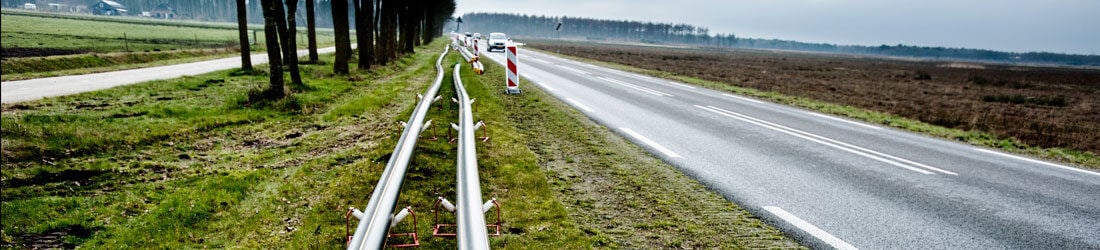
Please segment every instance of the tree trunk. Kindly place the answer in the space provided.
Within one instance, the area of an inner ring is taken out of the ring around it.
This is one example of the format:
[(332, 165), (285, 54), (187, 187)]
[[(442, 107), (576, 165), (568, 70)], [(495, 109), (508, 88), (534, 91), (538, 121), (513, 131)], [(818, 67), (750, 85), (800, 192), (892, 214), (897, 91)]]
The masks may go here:
[(245, 0), (236, 0), (236, 6), (239, 36), (241, 59), (242, 64), (241, 69), (245, 71), (252, 71), (252, 64), (250, 58), (250, 45), (248, 35), (247, 16)]
[(307, 38), (308, 42), (309, 58), (310, 62), (315, 62), (319, 61), (319, 55), (317, 49), (316, 29), (315, 10), (315, 0), (306, 0), (305, 7), (306, 7), (307, 23)]
[(380, 16), (380, 22), (381, 29), (378, 34), (379, 38), (378, 45), (380, 52), (376, 54), (383, 64), (387, 63), (396, 56), (397, 31), (396, 22), (396, 18), (400, 3), (396, 0), (380, 0), (381, 3), (379, 12)]
[(364, 2), (363, 6), (365, 10), (366, 17), (363, 19), (366, 24), (366, 32), (370, 35), (366, 36), (365, 48), (361, 45), (359, 49), (366, 50), (367, 60), (373, 64), (376, 59), (375, 57), (376, 49), (375, 41), (377, 24), (375, 17), (377, 4), (375, 0), (363, 0)]
[(404, 45), (402, 51), (406, 53), (414, 53), (415, 44), (417, 39), (415, 35), (419, 24), (419, 14), (417, 10), (417, 6), (415, 4), (405, 3), (402, 9), (402, 12), (400, 18), (402, 36), (401, 38)]
[(368, 20), (371, 20), (370, 16), (373, 11), (373, 4), (368, 0), (352, 0), (355, 13), (355, 21), (357, 33), (357, 38), (359, 62), (358, 69), (367, 70), (371, 67), (372, 59), (370, 53), (369, 37), (373, 36)]
[(276, 19), (282, 19), (280, 15), (275, 14), (275, 5), (281, 5), (275, 0), (260, 0), (263, 7), (265, 35), (265, 41), (269, 63), (270, 76), (269, 78), (270, 84), (269, 89), (265, 91), (265, 96), (270, 99), (279, 99), (285, 96), (284, 91), (284, 83), (278, 36), (277, 35), (277, 28)]
[[(284, 40), (288, 41), (288, 45), (290, 52), (286, 57), (289, 59), (286, 63), (290, 72), (292, 81), (292, 86), (301, 87), (303, 84), (300, 74), (298, 63), (296, 34), (296, 11), (298, 0), (286, 0), (287, 10), (286, 21), (288, 24), (287, 30), (288, 38)], [(309, 1), (313, 0), (306, 0)]]
[(278, 32), (279, 40), (282, 46), (282, 58), (285, 63), (290, 61), (290, 57), (295, 56), (296, 47), (290, 47), (290, 41), (293, 39), (288, 32), (286, 19), (284, 18), (285, 12), (284, 8), (282, 4), (283, 1), (280, 0), (276, 6), (275, 5), (274, 14), (276, 18), (276, 23)]
[(348, 62), (350, 55), (350, 34), (347, 9), (348, 5), (347, 0), (333, 0), (331, 4), (335, 32), (336, 52), (335, 51), (336, 57), (334, 65), (334, 72), (337, 74), (349, 74)]

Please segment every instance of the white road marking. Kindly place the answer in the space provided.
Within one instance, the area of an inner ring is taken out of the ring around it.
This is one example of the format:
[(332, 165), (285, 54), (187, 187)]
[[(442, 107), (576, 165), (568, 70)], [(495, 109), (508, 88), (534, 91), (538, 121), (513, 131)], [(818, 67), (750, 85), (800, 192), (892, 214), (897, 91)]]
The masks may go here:
[(696, 87), (681, 83), (672, 81), (667, 81), (668, 83), (673, 85), (675, 86), (679, 86), (685, 88), (692, 89), (696, 89)]
[(1081, 169), (1062, 165), (1047, 162), (1013, 155), (995, 151), (984, 149), (979, 148), (975, 148), (976, 151), (978, 151), (1001, 156), (1034, 163), (1040, 164), (1073, 171), (1088, 174), (1100, 176), (1100, 173)]
[(530, 59), (532, 60), (546, 64), (551, 64), (551, 63), (545, 60), (536, 58), (532, 58), (534, 59)]
[(881, 130), (883, 128), (879, 127), (870, 125), (858, 122), (851, 121), (846, 119), (839, 118), (823, 114), (821, 114), (814, 112), (806, 112), (812, 115), (837, 121), (843, 122), (860, 126), (866, 127), (868, 128)]
[(757, 100), (749, 98), (738, 96), (730, 94), (723, 94), (723, 96), (725, 96), (741, 100), (756, 103), (761, 104), (765, 103), (764, 102)]
[(706, 107), (695, 105), (695, 107), (725, 116), (767, 128), (776, 131), (842, 150), (912, 171), (924, 174), (934, 174), (931, 172), (924, 169), (926, 169), (950, 175), (957, 175), (957, 173), (930, 166), (876, 151), (853, 145), (785, 126), (765, 121), (731, 111), (711, 106)]
[(639, 140), (653, 148), (657, 150), (671, 158), (681, 158), (680, 155), (657, 143), (628, 128), (622, 127), (621, 130), (625, 133)]
[(666, 81), (662, 79), (658, 79), (653, 77), (642, 75), (635, 73), (621, 72), (623, 71), (607, 70), (614, 73), (625, 76), (641, 80), (646, 81), (654, 82), (672, 86), (677, 87), (689, 89), (695, 89), (695, 87), (686, 85), (679, 83), (670, 81)]
[(592, 112), (595, 110), (590, 107), (579, 102), (571, 98), (566, 98), (566, 101), (571, 103), (581, 109), (588, 112)]
[(588, 72), (563, 65), (555, 65), (558, 66), (560, 68), (570, 71), (580, 74), (592, 74)]
[(624, 82), (613, 79), (602, 77), (597, 77), (606, 81), (617, 84), (647, 93), (659, 96), (665, 96), (672, 97), (672, 95), (659, 91), (644, 87)]
[(803, 220), (779, 207), (771, 206), (765, 206), (764, 209), (783, 220), (819, 239), (834, 248), (844, 250), (856, 250), (857, 248), (836, 237), (812, 224)]

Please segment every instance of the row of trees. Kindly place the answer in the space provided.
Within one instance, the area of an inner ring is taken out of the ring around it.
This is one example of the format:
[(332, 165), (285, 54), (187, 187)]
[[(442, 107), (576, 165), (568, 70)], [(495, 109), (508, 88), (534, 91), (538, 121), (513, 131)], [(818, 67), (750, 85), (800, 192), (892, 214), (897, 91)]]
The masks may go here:
[(557, 39), (613, 40), (662, 44), (662, 43), (731, 48), (774, 49), (885, 56), (980, 61), (1008, 63), (1028, 63), (1085, 66), (1100, 66), (1100, 56), (1092, 55), (1077, 55), (1042, 52), (1031, 52), (1023, 53), (961, 48), (929, 47), (902, 45), (863, 46), (859, 45), (839, 45), (823, 43), (808, 43), (788, 40), (745, 38), (739, 38), (732, 34), (722, 34), (710, 35), (708, 29), (684, 24), (675, 24), (565, 17), (534, 16), (513, 14), (489, 13), (472, 13), (463, 16), (463, 29), (482, 33), (491, 32), (504, 32), (514, 37)]
[[(676, 24), (583, 18), (542, 16), (493, 13), (471, 13), (462, 16), (466, 29), (481, 32), (503, 32), (515, 37), (556, 38), (560, 37), (575, 38), (579, 37), (594, 40), (620, 40), (691, 44), (706, 43), (718, 40), (734, 38), (733, 34), (719, 34), (713, 37), (709, 33), (709, 29), (686, 24)], [(559, 30), (558, 23), (562, 24)]]
[[(442, 35), (442, 27), (455, 10), (456, 4), (453, 0), (349, 0), (336, 0), (305, 0), (305, 18), (310, 64), (319, 61), (316, 44), (316, 6), (325, 5), (331, 13), (336, 45), (336, 58), (333, 68), (335, 74), (348, 74), (352, 52), (350, 34), (352, 19), (357, 28), (358, 68), (366, 71), (374, 64), (386, 64), (404, 54), (415, 52), (414, 48)], [(273, 99), (284, 98), (284, 67), (291, 76), (291, 87), (304, 87), (299, 71), (296, 40), (299, 0), (258, 0), (262, 10), (270, 75), (270, 86), (263, 96)], [(247, 46), (247, 17), (248, 7), (244, 0), (236, 0), (237, 19), (242, 46)], [(242, 47), (242, 69), (252, 70), (247, 47)], [(348, 11), (349, 7), (353, 10), (350, 19)]]

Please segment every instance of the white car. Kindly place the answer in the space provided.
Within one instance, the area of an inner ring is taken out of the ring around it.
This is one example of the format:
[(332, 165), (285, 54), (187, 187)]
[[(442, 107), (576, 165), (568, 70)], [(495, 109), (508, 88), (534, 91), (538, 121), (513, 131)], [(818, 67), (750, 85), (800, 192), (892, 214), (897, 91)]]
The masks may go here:
[(503, 52), (506, 48), (506, 43), (510, 41), (507, 35), (503, 33), (490, 33), (489, 38), (487, 42), (488, 46), (487, 47), (487, 51), (491, 52), (495, 49), (499, 49)]

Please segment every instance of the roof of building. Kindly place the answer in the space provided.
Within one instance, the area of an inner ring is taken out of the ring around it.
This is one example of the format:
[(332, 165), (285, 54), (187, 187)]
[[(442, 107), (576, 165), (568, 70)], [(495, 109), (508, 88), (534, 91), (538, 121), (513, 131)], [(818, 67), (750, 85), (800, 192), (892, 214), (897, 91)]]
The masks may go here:
[(110, 0), (101, 0), (101, 2), (106, 4), (116, 9), (127, 9), (127, 7), (117, 2)]

